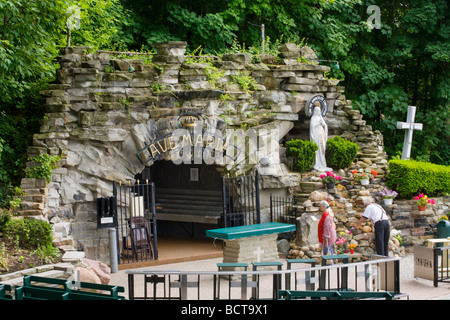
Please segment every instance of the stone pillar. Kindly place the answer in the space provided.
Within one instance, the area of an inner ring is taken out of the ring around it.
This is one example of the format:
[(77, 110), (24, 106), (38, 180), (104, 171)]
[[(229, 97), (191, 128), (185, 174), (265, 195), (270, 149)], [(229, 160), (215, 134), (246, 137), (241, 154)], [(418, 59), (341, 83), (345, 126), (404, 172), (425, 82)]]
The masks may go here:
[(276, 244), (277, 234), (271, 234), (267, 235), (263, 235), (229, 240), (225, 240), (225, 246), (223, 256), (223, 263), (248, 263), (249, 265), (253, 262), (266, 262), (279, 261), (277, 246)]

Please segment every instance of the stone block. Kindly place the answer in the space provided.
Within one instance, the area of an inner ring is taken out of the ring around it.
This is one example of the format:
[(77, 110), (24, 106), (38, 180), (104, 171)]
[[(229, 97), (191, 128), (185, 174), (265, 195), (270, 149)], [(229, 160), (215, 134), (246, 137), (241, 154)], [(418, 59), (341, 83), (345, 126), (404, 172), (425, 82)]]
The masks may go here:
[(186, 50), (187, 42), (183, 41), (170, 41), (168, 42), (155, 44), (155, 45), (157, 49), (157, 55), (164, 55), (181, 56), (185, 54)]
[(226, 240), (225, 245), (223, 258), (223, 262), (236, 262), (240, 263), (242, 262), (249, 263), (258, 261), (262, 262), (267, 261), (278, 261), (278, 251), (276, 242), (277, 234), (273, 234), (269, 235), (265, 235), (231, 240)]
[(62, 256), (61, 261), (64, 262), (69, 262), (73, 263), (76, 262), (80, 262), (85, 258), (85, 254), (84, 252), (76, 251), (68, 251)]
[(313, 85), (319, 85), (320, 81), (316, 79), (311, 79), (303, 77), (299, 77), (298, 76), (289, 78), (288, 83), (293, 84)]
[(230, 61), (245, 65), (251, 63), (251, 58), (249, 54), (247, 53), (239, 53), (235, 54), (224, 54), (222, 58), (223, 61)]

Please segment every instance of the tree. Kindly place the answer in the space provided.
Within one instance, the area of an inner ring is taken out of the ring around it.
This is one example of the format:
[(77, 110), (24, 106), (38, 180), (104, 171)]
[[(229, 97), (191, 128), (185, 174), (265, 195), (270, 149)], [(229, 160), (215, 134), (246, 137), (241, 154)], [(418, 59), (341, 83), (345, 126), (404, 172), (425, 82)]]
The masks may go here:
[(19, 186), (26, 157), (26, 150), (31, 141), (32, 134), (39, 130), (39, 123), (44, 114), (43, 102), (39, 92), (46, 88), (47, 84), (54, 79), (55, 71), (58, 67), (55, 59), (59, 54), (59, 47), (67, 45), (67, 20), (74, 12), (68, 9), (72, 6), (80, 8), (80, 28), (72, 30), (72, 45), (80, 46), (89, 45), (94, 50), (111, 46), (118, 32), (122, 27), (121, 17), (126, 16), (126, 12), (118, 0), (89, 0), (77, 2), (66, 0), (35, 0), (31, 1), (15, 0), (2, 0), (0, 4), (0, 139), (1, 146), (0, 169), (0, 207), (11, 195), (15, 186)]
[(31, 1), (9, 0), (0, 2), (0, 98), (2, 102), (10, 103), (27, 95), (28, 90), (34, 87), (35, 83), (52, 77), (55, 68), (53, 58), (57, 53), (56, 40), (65, 20), (65, 14), (66, 2), (61, 0), (41, 0)]
[[(112, 47), (121, 41), (120, 37), (124, 34), (120, 32), (122, 25), (129, 21), (129, 11), (123, 7), (119, 0), (85, 0), (76, 2), (72, 6), (78, 7), (80, 12), (78, 26), (71, 31), (71, 46), (89, 46), (90, 50), (94, 52), (99, 49), (107, 49)], [(67, 41), (65, 37), (61, 37), (59, 42), (65, 46), (67, 45)]]
[(430, 1), (417, 0), (406, 3), (383, 1), (377, 2), (381, 10), (382, 27), (365, 34), (352, 49), (350, 56), (341, 64), (346, 71), (346, 86), (348, 95), (370, 123), (384, 134), (386, 149), (390, 155), (394, 155), (402, 149), (404, 133), (396, 131), (396, 122), (406, 119), (407, 105), (417, 105), (416, 121), (424, 123), (424, 131), (415, 133), (412, 154), (415, 158), (448, 165), (450, 163), (449, 128), (447, 123), (450, 97), (450, 82), (448, 78), (448, 65), (450, 61), (449, 49), (450, 43), (449, 6), (445, 0)]

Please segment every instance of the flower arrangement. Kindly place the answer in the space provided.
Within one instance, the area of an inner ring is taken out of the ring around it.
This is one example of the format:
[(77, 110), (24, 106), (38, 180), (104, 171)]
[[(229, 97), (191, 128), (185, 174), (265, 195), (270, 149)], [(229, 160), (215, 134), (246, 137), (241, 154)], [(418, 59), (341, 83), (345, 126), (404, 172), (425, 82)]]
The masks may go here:
[(416, 200), (416, 204), (419, 206), (425, 206), (429, 203), (430, 204), (435, 204), (435, 201), (432, 199), (427, 197), (427, 195), (425, 195), (422, 193), (417, 196), (414, 197), (414, 200)]
[(342, 179), (342, 177), (337, 175), (334, 174), (336, 173), (329, 171), (327, 171), (326, 174), (319, 175), (322, 180), (322, 182), (324, 185), (330, 182), (334, 182), (341, 181)]
[(345, 250), (344, 245), (344, 243), (347, 241), (343, 238), (339, 238), (336, 242), (337, 248), (338, 249), (336, 249), (339, 254), (343, 254)]
[(384, 188), (384, 189), (381, 193), (382, 199), (393, 199), (399, 194), (395, 191), (391, 190)]
[(377, 172), (373, 170), (371, 170), (370, 174), (360, 173), (360, 174), (356, 171), (358, 170), (353, 170), (352, 173), (356, 180), (357, 179), (359, 181), (367, 179), (370, 181), (374, 181), (372, 180), (377, 176)]
[(403, 242), (403, 239), (400, 233), (398, 234), (393, 238), (396, 238), (401, 246)]
[(350, 253), (353, 254), (356, 247), (357, 246), (355, 242), (354, 244), (353, 242), (349, 244)]
[(344, 230), (346, 231), (341, 231), (339, 236), (345, 240), (350, 241), (352, 240), (352, 234), (351, 230)]
[(448, 221), (449, 220), (447, 215), (444, 215), (440, 217), (439, 220), (440, 221)]

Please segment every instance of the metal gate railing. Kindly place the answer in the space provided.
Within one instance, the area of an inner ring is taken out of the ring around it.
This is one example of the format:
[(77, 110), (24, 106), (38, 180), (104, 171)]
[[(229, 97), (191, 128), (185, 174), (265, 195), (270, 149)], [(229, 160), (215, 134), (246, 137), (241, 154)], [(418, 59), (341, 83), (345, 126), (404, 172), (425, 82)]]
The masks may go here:
[[(377, 298), (377, 293), (388, 292), (395, 293), (397, 298), (409, 296), (400, 292), (400, 264), (401, 258), (392, 258), (384, 257), (378, 259), (354, 263), (336, 263), (332, 265), (310, 267), (300, 266), (291, 269), (279, 270), (251, 271), (186, 271), (139, 269), (127, 270), (128, 280), (128, 292), (130, 300), (162, 299), (196, 300), (213, 300), (223, 298), (248, 300), (271, 299), (279, 299), (280, 290), (300, 290), (306, 292), (329, 292), (334, 290), (345, 291), (357, 297), (359, 292), (363, 296), (374, 292), (373, 298)], [(142, 296), (142, 286), (144, 286), (144, 296)], [(149, 283), (151, 290), (146, 290)]]
[(138, 179), (137, 184), (131, 185), (123, 185), (114, 183), (114, 196), (117, 200), (117, 219), (119, 258), (119, 263), (128, 263), (139, 262), (158, 259), (157, 229), (155, 203), (155, 187), (153, 182), (149, 183), (148, 180), (141, 185)]
[(249, 225), (257, 223), (261, 223), (260, 212), (259, 180), (259, 175), (257, 170), (254, 175), (241, 176), (237, 177), (223, 177), (223, 189), (224, 211), (223, 218), (225, 227), (230, 227), (244, 225)]
[(271, 222), (278, 222), (291, 224), (295, 224), (298, 216), (298, 198), (294, 197), (281, 197), (270, 195), (270, 216)]

